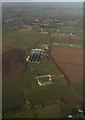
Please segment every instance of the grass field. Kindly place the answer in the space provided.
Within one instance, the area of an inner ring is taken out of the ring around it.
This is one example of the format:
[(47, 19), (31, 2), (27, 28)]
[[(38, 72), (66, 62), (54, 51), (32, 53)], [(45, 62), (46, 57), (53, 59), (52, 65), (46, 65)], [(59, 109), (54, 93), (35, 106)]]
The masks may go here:
[[(45, 106), (47, 107), (42, 108), (37, 110), (38, 118), (64, 118), (68, 116), (68, 114), (71, 114), (72, 112), (70, 108), (65, 106), (62, 104), (56, 103), (56, 104)], [(49, 116), (48, 114), (49, 112)]]
[(23, 96), (21, 94), (21, 88), (20, 83), (21, 85), (20, 81), (21, 83), (20, 78), (20, 76), (16, 76), (18, 77), (3, 78), (2, 86), (3, 88), (2, 93), (3, 107), (2, 111), (3, 109), (3, 115), (5, 112), (17, 107), (17, 106), (21, 105), (21, 104), (23, 100)]
[(19, 112), (15, 113), (17, 112), (13, 113), (9, 113), (3, 118), (33, 118), (33, 114), (31, 110), (28, 110)]
[(12, 31), (10, 35), (10, 32), (9, 32), (4, 35), (3, 36), (3, 43), (2, 41), (3, 48), (3, 52), (5, 52), (5, 48), (8, 48), (8, 50), (11, 46), (11, 48), (15, 48), (26, 49), (24, 50), (28, 49), (32, 49), (31, 48), (36, 46), (39, 42), (43, 41), (43, 42), (47, 40), (48, 39), (48, 35), (43, 35), (38, 32), (33, 30), (31, 31), (25, 31), (15, 30), (17, 31)]
[[(50, 60), (50, 64), (47, 60), (42, 60), (41, 63), (36, 64), (34, 63), (28, 63), (27, 67), (27, 71), (24, 73), (23, 74), (23, 84), (26, 86), (23, 86), (26, 91), (29, 91), (27, 90), (31, 89), (30, 93), (31, 95), (31, 91), (34, 92), (40, 91), (46, 89), (45, 87), (42, 87), (37, 84), (36, 76), (37, 78), (38, 76), (38, 74), (43, 75), (47, 75), (45, 74), (51, 73), (52, 76), (54, 80), (54, 84), (48, 87), (55, 86), (55, 85), (58, 86), (62, 86), (67, 84), (66, 80), (60, 76), (60, 74), (59, 70), (57, 70), (53, 63), (52, 64)], [(30, 86), (30, 87), (27, 86), (28, 82)]]
[(65, 118), (69, 115), (67, 114), (72, 114), (71, 108), (67, 107), (64, 105), (60, 103), (56, 103), (56, 104), (49, 105), (42, 108), (40, 108), (32, 110), (33, 109), (19, 112), (15, 113), (17, 112), (11, 113), (13, 114), (9, 113), (6, 117), (7, 118), (34, 118), (36, 116), (38, 118)]
[(44, 82), (48, 81), (49, 77), (47, 76), (47, 77), (40, 78), (38, 79), (42, 82)]
[(78, 84), (73, 85), (73, 87), (79, 95), (83, 97), (84, 93), (83, 92), (83, 82), (85, 81), (81, 81), (77, 83)]
[[(54, 88), (54, 86), (50, 88), (48, 88), (44, 90), (37, 92), (36, 92), (29, 94), (28, 98), (29, 98), (31, 102), (35, 105), (40, 105), (45, 104), (50, 102), (51, 104), (52, 101), (61, 100), (63, 97), (66, 102), (66, 104), (70, 104), (70, 101), (73, 99), (77, 100), (75, 95), (73, 91), (72, 91), (70, 87), (65, 85), (65, 86), (56, 87), (56, 85)], [(73, 106), (74, 102), (74, 100), (72, 104)]]

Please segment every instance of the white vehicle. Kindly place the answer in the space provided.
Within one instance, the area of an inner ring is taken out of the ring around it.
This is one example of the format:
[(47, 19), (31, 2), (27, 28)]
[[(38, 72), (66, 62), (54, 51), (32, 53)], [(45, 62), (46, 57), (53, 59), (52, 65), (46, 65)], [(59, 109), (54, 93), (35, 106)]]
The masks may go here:
[(73, 116), (72, 115), (68, 115), (68, 118), (73, 118)]
[(30, 56), (29, 55), (26, 59), (26, 61), (28, 61)]
[(83, 113), (83, 111), (79, 109), (78, 111), (81, 113)]

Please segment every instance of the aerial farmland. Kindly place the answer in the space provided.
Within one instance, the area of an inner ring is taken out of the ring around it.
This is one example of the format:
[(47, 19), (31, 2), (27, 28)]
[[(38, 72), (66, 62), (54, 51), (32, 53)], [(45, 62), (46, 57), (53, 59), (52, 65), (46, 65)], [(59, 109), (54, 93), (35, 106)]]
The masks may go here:
[(32, 2), (26, 3), (5, 3), (5, 1), (2, 5), (2, 33), (3, 31), (2, 38), (2, 84), (3, 89), (2, 96), (3, 104), (2, 106), (3, 118), (85, 118), (83, 114), (84, 110), (83, 91), (83, 24), (83, 3), (41, 3), (30, 3)]

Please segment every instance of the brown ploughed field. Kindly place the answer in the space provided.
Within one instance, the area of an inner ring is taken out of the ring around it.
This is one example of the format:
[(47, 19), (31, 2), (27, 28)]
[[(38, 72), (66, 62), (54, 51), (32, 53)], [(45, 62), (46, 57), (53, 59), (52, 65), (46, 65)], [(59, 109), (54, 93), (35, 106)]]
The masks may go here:
[(54, 48), (53, 50), (52, 48), (51, 55), (52, 59), (54, 60), (55, 64), (59, 66), (62, 71), (63, 71), (64, 75), (66, 75), (72, 85), (73, 84), (78, 82), (82, 80), (83, 80), (83, 50), (77, 49), (75, 49), (71, 48), (73, 49), (68, 48), (70, 49), (64, 48)]
[(20, 74), (21, 72), (25, 70), (24, 56), (24, 52), (23, 52), (20, 50), (10, 49), (12, 50), (10, 50), (2, 55), (2, 75), (5, 76), (12, 76)]

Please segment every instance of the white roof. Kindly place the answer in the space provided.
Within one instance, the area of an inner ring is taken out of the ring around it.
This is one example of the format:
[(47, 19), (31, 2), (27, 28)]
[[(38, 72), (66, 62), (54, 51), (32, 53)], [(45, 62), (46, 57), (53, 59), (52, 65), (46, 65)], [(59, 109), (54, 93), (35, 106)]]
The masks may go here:
[(39, 20), (38, 19), (34, 20), (38, 22)]
[(74, 117), (72, 115), (68, 115), (69, 119), (70, 118)]
[(34, 50), (40, 50), (42, 49), (34, 48), (36, 49), (31, 49)]

